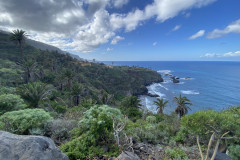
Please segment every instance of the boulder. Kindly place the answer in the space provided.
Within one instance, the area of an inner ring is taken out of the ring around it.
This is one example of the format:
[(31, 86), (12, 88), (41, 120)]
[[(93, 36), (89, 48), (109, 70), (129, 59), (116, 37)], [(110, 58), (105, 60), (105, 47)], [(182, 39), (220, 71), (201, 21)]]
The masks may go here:
[(159, 97), (159, 95), (150, 93), (145, 94), (150, 97)]
[(33, 136), (21, 135), (17, 135), (7, 132), (0, 131), (0, 160), (69, 160), (69, 158), (58, 149), (55, 145), (53, 141), (49, 138), (41, 136)]
[[(227, 154), (219, 152), (217, 152), (215, 159), (216, 160), (232, 160), (232, 158), (227, 155)], [(209, 155), (210, 159), (212, 157), (213, 153), (212, 149), (211, 151), (210, 149)]]
[(140, 160), (140, 158), (135, 154), (131, 152), (125, 151), (123, 151), (117, 158), (117, 160)]
[(174, 78), (173, 80), (172, 78), (173, 83), (179, 83), (180, 81), (179, 80)]

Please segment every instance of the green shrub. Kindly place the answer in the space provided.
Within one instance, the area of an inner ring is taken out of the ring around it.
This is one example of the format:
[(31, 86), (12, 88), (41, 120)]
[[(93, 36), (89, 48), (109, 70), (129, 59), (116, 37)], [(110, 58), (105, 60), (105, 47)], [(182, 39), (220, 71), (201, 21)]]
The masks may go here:
[(118, 120), (122, 120), (123, 116), (119, 110), (105, 105), (100, 106), (94, 106), (85, 112), (82, 118), (79, 122), (79, 127), (72, 130), (72, 140), (64, 144), (59, 148), (68, 155), (70, 159), (84, 159), (88, 156), (92, 159), (93, 157), (104, 154), (102, 146), (108, 146), (109, 151), (106, 155), (114, 156), (118, 154), (119, 152), (118, 148), (116, 147), (113, 135), (113, 118)]
[(157, 120), (155, 116), (148, 116), (146, 119), (147, 122), (152, 123), (156, 123)]
[(46, 123), (44, 128), (45, 132), (45, 135), (49, 136), (55, 143), (59, 145), (69, 140), (70, 138), (70, 131), (75, 128), (77, 127), (77, 121), (73, 120), (53, 119), (55, 120), (51, 120)]
[(16, 88), (3, 86), (0, 86), (0, 94), (14, 94), (16, 92)]
[(24, 102), (19, 95), (9, 94), (4, 94), (0, 95), (0, 115), (6, 112), (16, 110), (24, 109), (26, 107), (26, 103), (25, 105)]
[(172, 159), (184, 159), (188, 158), (186, 153), (182, 150), (180, 148), (176, 148), (176, 147), (172, 149), (168, 148), (165, 150), (166, 154)]
[(240, 145), (232, 145), (227, 149), (229, 149), (229, 153), (230, 157), (234, 160), (239, 160), (240, 158), (240, 153), (239, 155), (240, 151)]
[[(225, 136), (234, 136), (239, 137), (240, 135), (240, 107), (234, 107), (220, 112), (214, 111), (199, 111), (193, 114), (188, 115), (183, 117), (181, 121), (181, 130), (185, 130), (185, 134), (187, 132), (194, 135), (199, 135), (207, 143), (213, 131), (217, 130), (219, 135), (221, 135), (229, 131), (229, 134)], [(236, 141), (237, 139), (233, 140), (231, 141)]]
[(31, 130), (34, 128), (41, 128), (43, 127), (43, 123), (47, 121), (52, 119), (48, 112), (47, 112), (42, 109), (26, 109), (24, 110), (23, 110), (8, 112), (4, 114), (0, 117), (0, 123), (1, 121), (0, 128), (1, 129), (10, 132), (18, 134), (29, 134), (30, 130)]

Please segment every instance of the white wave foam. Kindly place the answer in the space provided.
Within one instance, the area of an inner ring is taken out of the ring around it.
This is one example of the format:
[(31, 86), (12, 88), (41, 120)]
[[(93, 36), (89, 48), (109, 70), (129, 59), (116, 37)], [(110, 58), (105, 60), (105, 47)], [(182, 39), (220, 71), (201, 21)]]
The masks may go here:
[(187, 78), (180, 78), (180, 80), (194, 80), (194, 78), (190, 78), (186, 77)]
[(168, 74), (172, 72), (171, 70), (160, 70), (156, 72), (161, 73)]
[(196, 95), (201, 94), (197, 91), (189, 90), (181, 90), (182, 95), (183, 94), (192, 95)]
[(158, 84), (158, 85), (166, 90), (170, 90), (169, 89), (159, 83)]
[(162, 93), (158, 91), (157, 92), (157, 87), (160, 85), (157, 83), (155, 83), (147, 87), (149, 93), (159, 95), (157, 96), (162, 97), (166, 95)]
[(186, 82), (180, 82), (178, 83), (174, 83), (177, 84), (184, 84)]

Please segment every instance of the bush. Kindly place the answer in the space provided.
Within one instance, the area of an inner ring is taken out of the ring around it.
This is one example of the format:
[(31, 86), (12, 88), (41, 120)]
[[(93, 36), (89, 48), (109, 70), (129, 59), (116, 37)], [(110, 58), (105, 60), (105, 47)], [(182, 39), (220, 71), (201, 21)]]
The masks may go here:
[(23, 109), (26, 107), (26, 103), (25, 105), (24, 102), (19, 95), (9, 94), (3, 94), (1, 95), (0, 96), (0, 115), (10, 111)]
[(16, 88), (3, 86), (0, 86), (0, 94), (14, 94), (16, 92)]
[(68, 120), (58, 119), (54, 119), (56, 120), (51, 120), (47, 122), (44, 128), (45, 130), (45, 135), (49, 136), (55, 143), (59, 145), (69, 140), (70, 138), (70, 131), (75, 128), (77, 127), (77, 121)]
[(229, 149), (229, 153), (230, 157), (234, 160), (239, 160), (240, 158), (240, 153), (239, 155), (240, 151), (240, 145), (232, 145), (227, 149)]
[(176, 148), (176, 147), (172, 149), (168, 148), (165, 150), (166, 154), (172, 159), (187, 159), (188, 158), (186, 153), (182, 150), (180, 148)]
[[(239, 137), (240, 135), (240, 107), (234, 107), (220, 112), (214, 111), (199, 111), (193, 114), (189, 115), (183, 117), (181, 121), (181, 130), (185, 130), (185, 134), (187, 132), (194, 135), (198, 135), (207, 143), (212, 133), (216, 130), (217, 130), (219, 135), (221, 135), (229, 131), (229, 134), (225, 136), (234, 136)], [(232, 140), (235, 141), (237, 140)]]
[(102, 146), (106, 146), (110, 149), (107, 155), (113, 156), (118, 155), (119, 151), (115, 144), (113, 134), (113, 118), (118, 120), (122, 120), (123, 116), (119, 110), (105, 105), (100, 106), (94, 106), (85, 112), (82, 118), (79, 122), (79, 128), (73, 129), (72, 134), (72, 140), (61, 146), (61, 150), (68, 155), (70, 159), (85, 159), (88, 155), (88, 158), (92, 158), (96, 156), (102, 155), (104, 154)]
[(157, 120), (155, 116), (148, 116), (146, 119), (147, 122), (150, 123), (156, 123)]
[(47, 121), (52, 119), (48, 112), (47, 112), (42, 109), (26, 109), (24, 110), (23, 110), (8, 112), (4, 114), (0, 117), (0, 129), (17, 134), (29, 134), (31, 129), (38, 128), (43, 128), (43, 123)]

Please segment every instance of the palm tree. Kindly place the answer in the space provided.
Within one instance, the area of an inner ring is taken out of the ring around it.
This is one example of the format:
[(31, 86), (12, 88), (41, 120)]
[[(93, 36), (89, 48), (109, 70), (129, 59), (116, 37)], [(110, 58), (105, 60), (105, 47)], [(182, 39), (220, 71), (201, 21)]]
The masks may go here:
[(41, 82), (35, 82), (33, 83), (29, 83), (22, 86), (18, 89), (18, 92), (21, 96), (29, 105), (29, 107), (34, 108), (35, 108), (39, 107), (39, 103), (44, 100), (48, 100), (48, 99), (51, 94), (52, 88), (48, 85)]
[(141, 101), (138, 97), (134, 96), (128, 96), (130, 97), (126, 97), (123, 101), (121, 105), (125, 108), (130, 108), (128, 107), (133, 108), (140, 108), (142, 106)]
[(74, 83), (73, 86), (71, 93), (73, 97), (72, 97), (74, 105), (74, 106), (78, 106), (80, 103), (80, 96), (83, 90), (83, 87), (77, 83)]
[(27, 83), (31, 81), (32, 80), (34, 80), (34, 78), (39, 76), (38, 74), (37, 76), (36, 70), (37, 66), (37, 62), (30, 60), (24, 60), (23, 62), (19, 64), (24, 71), (24, 75), (25, 83)]
[(182, 97), (180, 93), (179, 97), (174, 97), (175, 103), (176, 101), (177, 106), (175, 110), (176, 113), (179, 114), (180, 118), (188, 113), (188, 110), (191, 110), (189, 106), (189, 105), (193, 105), (192, 104), (188, 98), (184, 96)]
[(68, 69), (67, 69), (64, 74), (65, 78), (66, 77), (69, 89), (72, 89), (72, 81), (75, 76), (75, 73), (72, 71)]
[(164, 101), (164, 100), (162, 97), (160, 100), (158, 97), (156, 101), (154, 101), (154, 105), (155, 103), (158, 107), (157, 106), (158, 112), (159, 114), (163, 114), (163, 110), (166, 106), (168, 102), (168, 100)]
[(20, 51), (22, 60), (24, 59), (23, 46), (23, 45), (25, 42), (26, 36), (26, 32), (22, 30), (16, 29), (18, 30), (13, 30), (11, 34), (10, 35), (10, 40), (14, 42), (20, 47)]

